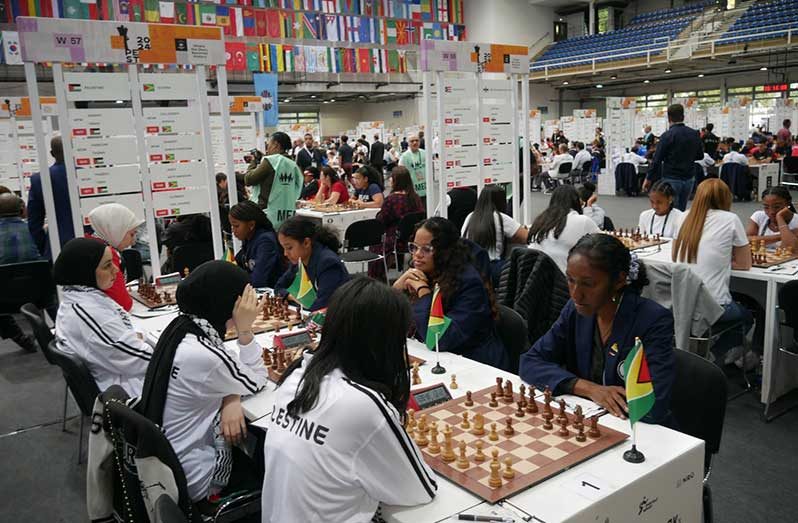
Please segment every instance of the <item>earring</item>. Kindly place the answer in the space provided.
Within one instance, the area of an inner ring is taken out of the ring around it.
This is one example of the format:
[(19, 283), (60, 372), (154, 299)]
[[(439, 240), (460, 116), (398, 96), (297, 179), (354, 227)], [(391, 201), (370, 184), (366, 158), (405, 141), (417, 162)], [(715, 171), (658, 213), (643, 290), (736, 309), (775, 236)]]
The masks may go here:
[(611, 299), (611, 300), (613, 303), (617, 303), (617, 300), (618, 302), (617, 296), (613, 296)]

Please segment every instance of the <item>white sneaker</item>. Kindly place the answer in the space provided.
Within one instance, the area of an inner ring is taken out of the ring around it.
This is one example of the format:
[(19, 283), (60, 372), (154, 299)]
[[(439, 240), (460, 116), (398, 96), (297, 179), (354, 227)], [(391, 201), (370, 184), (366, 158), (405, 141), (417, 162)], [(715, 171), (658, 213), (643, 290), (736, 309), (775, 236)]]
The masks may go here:
[(752, 352), (747, 352), (744, 357), (745, 358), (741, 357), (734, 361), (735, 366), (746, 371), (752, 370), (758, 366), (760, 362), (760, 356)]

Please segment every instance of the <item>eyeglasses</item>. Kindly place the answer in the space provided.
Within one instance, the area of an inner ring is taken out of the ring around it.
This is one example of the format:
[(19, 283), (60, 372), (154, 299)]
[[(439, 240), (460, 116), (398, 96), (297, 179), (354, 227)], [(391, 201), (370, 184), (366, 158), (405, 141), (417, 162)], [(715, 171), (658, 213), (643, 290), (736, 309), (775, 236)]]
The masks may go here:
[(412, 256), (419, 250), (423, 256), (428, 256), (434, 254), (434, 247), (431, 245), (424, 245), (422, 246), (412, 242), (408, 242), (408, 251)]

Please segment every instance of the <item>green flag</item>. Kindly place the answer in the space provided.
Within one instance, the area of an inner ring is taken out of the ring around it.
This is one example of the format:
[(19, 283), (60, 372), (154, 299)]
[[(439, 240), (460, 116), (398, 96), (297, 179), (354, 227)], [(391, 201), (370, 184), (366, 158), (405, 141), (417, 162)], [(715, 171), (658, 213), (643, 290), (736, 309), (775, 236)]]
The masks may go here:
[(444, 334), (452, 320), (445, 315), (443, 310), (442, 297), (440, 294), (440, 287), (436, 283), (432, 298), (425, 342), (427, 346), (430, 350), (435, 350), (437, 342)]
[(316, 299), (316, 294), (315, 289), (307, 274), (302, 260), (300, 258), (298, 265), (298, 269), (297, 274), (292, 284), (287, 290), (303, 307), (310, 308)]
[(653, 385), (644, 352), (642, 341), (637, 337), (635, 345), (628, 355), (624, 363), (624, 371), (626, 390), (626, 397), (629, 419), (632, 425), (643, 418), (652, 408), (655, 403), (655, 397)]

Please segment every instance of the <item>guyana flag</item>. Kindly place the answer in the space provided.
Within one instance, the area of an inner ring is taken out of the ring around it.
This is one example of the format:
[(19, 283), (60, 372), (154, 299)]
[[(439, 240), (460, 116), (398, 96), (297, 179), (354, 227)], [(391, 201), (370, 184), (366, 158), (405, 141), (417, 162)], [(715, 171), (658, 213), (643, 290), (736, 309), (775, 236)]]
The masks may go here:
[(624, 363), (625, 388), (629, 419), (632, 425), (643, 418), (652, 408), (655, 402), (654, 390), (642, 342), (638, 337), (634, 347), (628, 355)]
[(303, 307), (308, 308), (313, 304), (316, 299), (316, 291), (305, 270), (304, 264), (300, 258), (297, 274), (292, 284), (287, 290)]
[(431, 350), (435, 350), (436, 346), (436, 342), (445, 332), (451, 323), (451, 319), (445, 316), (443, 309), (442, 297), (440, 294), (440, 289), (438, 284), (436, 284), (432, 297), (428, 326), (425, 340), (427, 347)]

